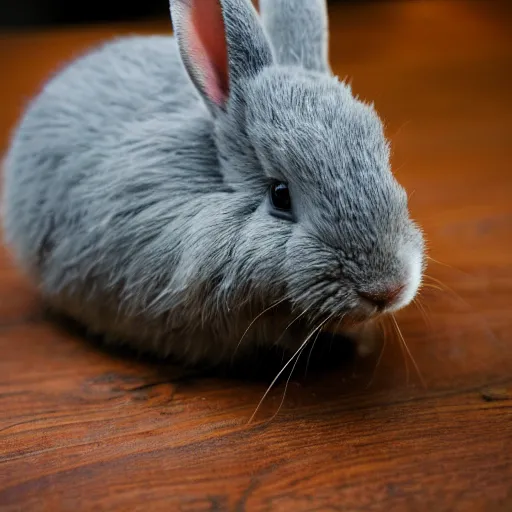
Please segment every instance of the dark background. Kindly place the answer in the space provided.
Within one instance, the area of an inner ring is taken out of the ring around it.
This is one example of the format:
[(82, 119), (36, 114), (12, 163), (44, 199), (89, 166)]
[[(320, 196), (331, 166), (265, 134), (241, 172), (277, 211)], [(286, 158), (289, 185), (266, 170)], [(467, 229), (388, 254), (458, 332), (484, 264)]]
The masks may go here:
[[(0, 28), (7, 28), (66, 25), (150, 19), (163, 17), (168, 15), (168, 0), (35, 0), (0, 0)], [(347, 0), (329, 0), (329, 3), (339, 3)]]

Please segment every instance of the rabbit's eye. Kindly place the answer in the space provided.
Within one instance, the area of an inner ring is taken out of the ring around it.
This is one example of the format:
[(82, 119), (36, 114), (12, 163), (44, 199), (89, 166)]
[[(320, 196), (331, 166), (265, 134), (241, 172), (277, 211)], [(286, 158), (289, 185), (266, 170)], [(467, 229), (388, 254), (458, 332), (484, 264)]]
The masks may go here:
[(283, 182), (276, 182), (271, 185), (270, 190), (270, 198), (273, 208), (282, 212), (290, 212), (291, 208), (291, 202), (288, 185)]

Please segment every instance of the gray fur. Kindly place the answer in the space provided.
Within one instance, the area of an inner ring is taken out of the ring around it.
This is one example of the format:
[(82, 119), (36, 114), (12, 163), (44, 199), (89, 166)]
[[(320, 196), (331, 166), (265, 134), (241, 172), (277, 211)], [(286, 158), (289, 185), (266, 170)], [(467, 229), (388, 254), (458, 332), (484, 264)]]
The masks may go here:
[[(259, 313), (270, 307), (248, 330), (237, 352), (275, 343), (292, 348), (301, 343), (313, 323), (332, 314), (336, 319), (361, 307), (356, 290), (374, 288), (397, 279), (407, 279), (410, 254), (424, 254), (421, 234), (409, 219), (405, 194), (389, 170), (388, 147), (375, 110), (353, 98), (349, 87), (311, 64), (301, 68), (273, 63), (270, 45), (248, 0), (221, 0), (224, 12), (230, 61), (231, 93), (226, 108), (213, 114), (188, 76), (174, 37), (131, 37), (112, 42), (76, 60), (49, 81), (28, 108), (14, 134), (5, 164), (3, 215), (5, 237), (21, 267), (35, 280), (48, 303), (113, 341), (127, 343), (143, 351), (174, 356), (191, 363), (201, 360), (216, 362), (232, 357), (244, 332)], [(268, 185), (273, 178), (289, 182), (296, 223), (269, 216)], [(301, 313), (301, 319), (285, 329)], [(264, 6), (268, 20), (270, 5)]]
[(328, 60), (328, 20), (326, 0), (259, 0), (262, 21), (274, 48), (277, 61), (282, 65), (292, 65), (301, 66), (309, 70), (323, 72), (330, 72)]

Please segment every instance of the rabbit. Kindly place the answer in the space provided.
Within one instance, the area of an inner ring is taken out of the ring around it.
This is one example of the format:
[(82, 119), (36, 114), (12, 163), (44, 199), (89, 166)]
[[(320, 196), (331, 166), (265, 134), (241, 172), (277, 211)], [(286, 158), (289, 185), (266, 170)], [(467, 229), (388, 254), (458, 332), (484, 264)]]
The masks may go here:
[(174, 36), (129, 36), (110, 41), (71, 62), (46, 83), (26, 111), (14, 132), (5, 162), (2, 211), (4, 236), (21, 270), (32, 279), (50, 308), (74, 319), (109, 343), (124, 344), (159, 357), (172, 357), (186, 365), (224, 363), (262, 347), (278, 346), (286, 351), (299, 351), (320, 332), (364, 332), (377, 317), (403, 308), (412, 301), (421, 284), (425, 263), (424, 234), (409, 214), (407, 194), (391, 172), (389, 143), (376, 110), (353, 95), (351, 87), (332, 74), (328, 61), (328, 34), (326, 0), (260, 0), (260, 15), (249, 0), (169, 0)]

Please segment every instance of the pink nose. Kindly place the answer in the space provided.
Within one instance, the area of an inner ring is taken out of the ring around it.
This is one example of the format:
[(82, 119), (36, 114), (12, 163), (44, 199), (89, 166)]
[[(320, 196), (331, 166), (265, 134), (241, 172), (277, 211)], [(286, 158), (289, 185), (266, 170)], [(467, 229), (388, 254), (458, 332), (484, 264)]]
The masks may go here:
[(362, 291), (358, 292), (360, 296), (377, 307), (378, 310), (382, 310), (394, 302), (399, 295), (405, 287), (405, 285), (399, 285), (397, 286), (391, 286), (378, 291)]

